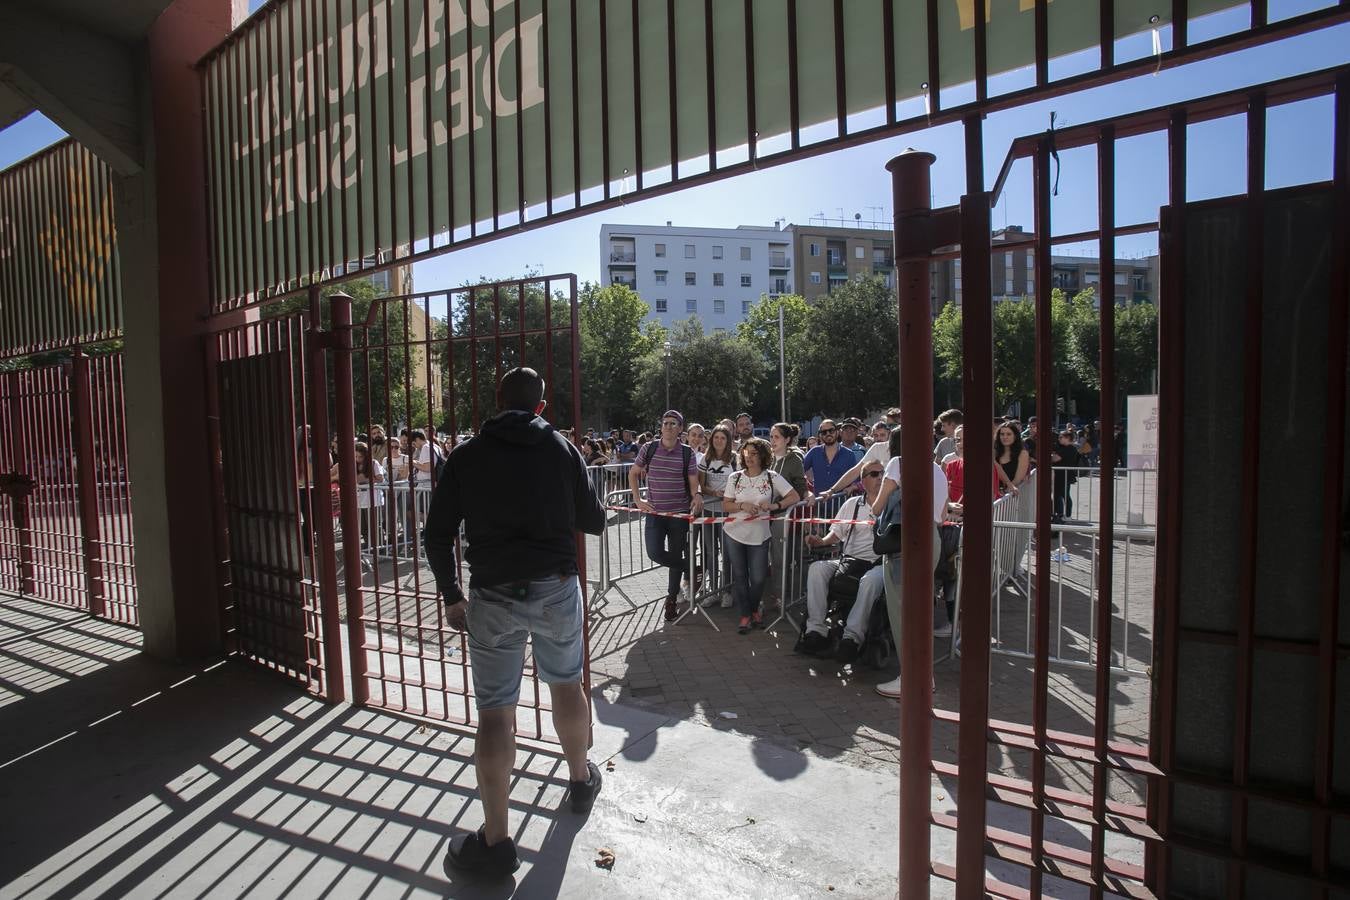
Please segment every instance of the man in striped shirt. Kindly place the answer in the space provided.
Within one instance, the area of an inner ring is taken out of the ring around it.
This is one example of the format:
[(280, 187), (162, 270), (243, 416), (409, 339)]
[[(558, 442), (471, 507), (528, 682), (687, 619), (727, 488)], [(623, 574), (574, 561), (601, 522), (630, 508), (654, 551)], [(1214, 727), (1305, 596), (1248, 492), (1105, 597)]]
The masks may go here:
[[(685, 420), (677, 410), (668, 410), (662, 415), (660, 440), (649, 442), (638, 456), (629, 472), (630, 487), (640, 509), (647, 514), (644, 526), (644, 536), (647, 554), (657, 564), (668, 568), (668, 586), (664, 611), (666, 622), (678, 617), (677, 605), (681, 579), (685, 568), (689, 521), (668, 514), (701, 515), (702, 505), (697, 476), (697, 466), (694, 451), (678, 439)], [(644, 477), (647, 483), (647, 497), (641, 500), (640, 485)]]

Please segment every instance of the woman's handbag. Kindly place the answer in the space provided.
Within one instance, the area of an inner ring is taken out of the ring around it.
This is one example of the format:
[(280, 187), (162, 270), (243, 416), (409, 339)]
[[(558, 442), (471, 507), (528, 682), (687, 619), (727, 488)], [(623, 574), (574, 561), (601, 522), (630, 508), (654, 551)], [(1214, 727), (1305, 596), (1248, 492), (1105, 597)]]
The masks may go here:
[(889, 496), (885, 507), (877, 517), (874, 527), (873, 544), (873, 552), (881, 556), (897, 554), (901, 552), (901, 528), (900, 491), (897, 487)]

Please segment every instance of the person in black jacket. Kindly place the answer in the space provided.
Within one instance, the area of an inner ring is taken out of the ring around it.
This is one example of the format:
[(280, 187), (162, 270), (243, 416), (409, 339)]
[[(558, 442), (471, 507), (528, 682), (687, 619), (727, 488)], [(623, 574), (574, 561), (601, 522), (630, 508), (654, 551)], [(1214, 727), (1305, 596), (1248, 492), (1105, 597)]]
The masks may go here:
[[(479, 718), (474, 759), (486, 823), (475, 833), (457, 836), (450, 844), (447, 861), (459, 868), (497, 876), (516, 871), (520, 862), (508, 830), (508, 793), (515, 756), (515, 721), (527, 638), (532, 637), (534, 661), (542, 681), (549, 684), (553, 719), (570, 770), (570, 803), (575, 813), (588, 813), (602, 782), (599, 768), (587, 759), (591, 710), (583, 682), (583, 609), (576, 552), (576, 531), (601, 534), (606, 514), (592, 489), (579, 451), (542, 418), (544, 382), (533, 369), (516, 367), (502, 377), (498, 402), (504, 411), (485, 423), (478, 434), (448, 456), (434, 491), (424, 531), (424, 547), (452, 628), (468, 631), (469, 658)], [(454, 543), (463, 521), (470, 583), (467, 597), (458, 582)]]

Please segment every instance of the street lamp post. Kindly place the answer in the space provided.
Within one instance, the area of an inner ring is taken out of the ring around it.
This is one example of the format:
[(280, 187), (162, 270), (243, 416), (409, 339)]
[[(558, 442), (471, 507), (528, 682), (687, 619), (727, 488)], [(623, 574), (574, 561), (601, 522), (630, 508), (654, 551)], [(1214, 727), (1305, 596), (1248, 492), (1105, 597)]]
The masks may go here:
[(671, 409), (670, 392), (670, 368), (672, 353), (671, 343), (668, 340), (663, 343), (663, 352), (665, 367), (665, 409)]

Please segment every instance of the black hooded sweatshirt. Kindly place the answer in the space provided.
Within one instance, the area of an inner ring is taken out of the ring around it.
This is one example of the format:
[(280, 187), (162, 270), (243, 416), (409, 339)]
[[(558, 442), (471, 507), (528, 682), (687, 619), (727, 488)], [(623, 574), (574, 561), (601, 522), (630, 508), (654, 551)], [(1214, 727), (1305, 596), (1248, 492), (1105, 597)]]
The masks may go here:
[(464, 597), (458, 581), (454, 545), (462, 520), (465, 528), (465, 557), (473, 587), (490, 587), (555, 574), (577, 574), (576, 531), (600, 535), (605, 523), (605, 513), (589, 481), (586, 468), (578, 450), (542, 418), (523, 411), (506, 411), (485, 422), (478, 436), (456, 447), (446, 460), (437, 481), (423, 532), (425, 552), (443, 600), (452, 603)]

